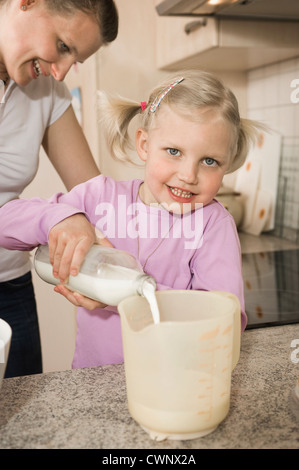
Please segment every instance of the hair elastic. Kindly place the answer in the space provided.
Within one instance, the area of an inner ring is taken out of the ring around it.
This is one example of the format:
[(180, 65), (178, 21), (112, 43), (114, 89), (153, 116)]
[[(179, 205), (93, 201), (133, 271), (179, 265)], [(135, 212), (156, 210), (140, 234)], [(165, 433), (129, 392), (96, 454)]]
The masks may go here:
[(174, 82), (167, 88), (163, 91), (161, 95), (156, 97), (154, 101), (150, 107), (150, 111), (153, 113), (154, 113), (164, 98), (177, 84), (181, 83), (184, 79), (184, 77), (181, 77)]
[(145, 101), (144, 101), (140, 103), (142, 111), (142, 112), (145, 111), (145, 110), (147, 106), (147, 102)]

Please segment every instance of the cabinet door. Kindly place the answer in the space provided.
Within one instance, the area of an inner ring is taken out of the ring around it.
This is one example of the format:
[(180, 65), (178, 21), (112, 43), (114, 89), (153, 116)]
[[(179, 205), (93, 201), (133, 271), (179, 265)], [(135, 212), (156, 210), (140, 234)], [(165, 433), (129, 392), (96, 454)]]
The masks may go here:
[(203, 17), (190, 16), (178, 17), (174, 16), (168, 17), (162, 17), (156, 16), (156, 59), (158, 69), (167, 70), (176, 70), (186, 68), (200, 68), (210, 70), (230, 71), (234, 70), (243, 71), (295, 57), (299, 55), (299, 22), (242, 20), (206, 18), (206, 25), (196, 25), (196, 21), (202, 21)]
[[(196, 22), (200, 22), (200, 18), (192, 17), (157, 17), (157, 40), (156, 47), (157, 67), (163, 69), (176, 69), (180, 67), (194, 65), (191, 58), (209, 50), (218, 47), (218, 42), (217, 19), (209, 18), (205, 26), (200, 26), (196, 27)], [(189, 33), (185, 32), (190, 29)]]

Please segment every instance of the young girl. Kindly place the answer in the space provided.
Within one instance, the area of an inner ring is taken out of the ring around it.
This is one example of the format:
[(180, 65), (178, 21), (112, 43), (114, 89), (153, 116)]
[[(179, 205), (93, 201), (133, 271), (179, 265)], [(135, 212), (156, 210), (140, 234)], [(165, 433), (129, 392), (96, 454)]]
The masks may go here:
[[(138, 258), (145, 272), (154, 277), (159, 289), (225, 290), (234, 294), (240, 299), (242, 314), (242, 331), (246, 325), (239, 239), (233, 218), (222, 205), (214, 199), (220, 187), (224, 175), (239, 168), (245, 160), (250, 143), (255, 137), (257, 125), (250, 121), (240, 119), (236, 97), (218, 79), (206, 72), (186, 71), (166, 81), (153, 90), (147, 102), (138, 103), (118, 98), (111, 98), (99, 93), (110, 153), (116, 158), (127, 160), (127, 149), (130, 144), (128, 128), (133, 117), (138, 115), (141, 122), (136, 134), (136, 147), (138, 155), (145, 164), (145, 180), (117, 181), (102, 175), (77, 186), (66, 194), (57, 194), (48, 200), (37, 199), (12, 201), (0, 209), (1, 227), (0, 244), (8, 249), (29, 250), (54, 238), (60, 221), (81, 212), (107, 237), (114, 247), (127, 251)], [(122, 362), (123, 358), (119, 315), (116, 308), (103, 305), (67, 290), (61, 285), (54, 288), (78, 305), (76, 349), (73, 364), (75, 368)], [(66, 241), (61, 236), (57, 238), (56, 251), (51, 254), (54, 273), (63, 281), (82, 262), (81, 245)]]

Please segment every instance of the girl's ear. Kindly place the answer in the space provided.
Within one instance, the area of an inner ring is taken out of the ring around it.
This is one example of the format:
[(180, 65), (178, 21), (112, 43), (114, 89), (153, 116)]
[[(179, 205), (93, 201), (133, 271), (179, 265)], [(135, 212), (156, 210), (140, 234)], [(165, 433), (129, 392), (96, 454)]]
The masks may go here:
[(143, 128), (139, 128), (136, 132), (136, 149), (139, 156), (141, 160), (145, 162), (147, 160), (148, 152), (148, 133)]

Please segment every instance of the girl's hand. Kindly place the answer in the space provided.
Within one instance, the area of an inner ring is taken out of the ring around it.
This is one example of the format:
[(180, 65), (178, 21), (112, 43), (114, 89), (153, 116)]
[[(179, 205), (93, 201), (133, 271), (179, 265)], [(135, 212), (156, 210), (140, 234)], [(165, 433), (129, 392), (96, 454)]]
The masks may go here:
[(95, 228), (87, 219), (83, 214), (76, 214), (65, 219), (56, 225), (50, 230), (48, 239), (49, 243), (49, 255), (50, 261), (53, 267), (53, 275), (60, 280), (61, 283), (66, 283), (70, 274), (74, 276), (78, 274), (81, 265), (84, 260), (85, 256), (93, 244), (97, 243), (103, 245), (112, 247), (113, 245), (106, 239), (102, 237), (97, 237)]
[(93, 310), (96, 308), (102, 308), (106, 307), (106, 304), (104, 304), (95, 300), (93, 300), (82, 295), (76, 292), (72, 292), (66, 287), (60, 284), (60, 285), (55, 286), (54, 291), (61, 294), (62, 295), (73, 304), (78, 307), (79, 306), (83, 307), (89, 310)]

